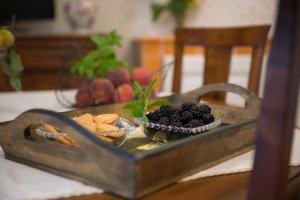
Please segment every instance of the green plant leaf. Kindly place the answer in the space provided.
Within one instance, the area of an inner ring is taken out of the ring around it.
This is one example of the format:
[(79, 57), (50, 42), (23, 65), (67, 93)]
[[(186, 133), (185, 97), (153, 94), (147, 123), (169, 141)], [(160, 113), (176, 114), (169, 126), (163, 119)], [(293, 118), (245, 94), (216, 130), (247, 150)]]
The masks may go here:
[(110, 48), (104, 48), (100, 51), (98, 51), (98, 56), (100, 56), (106, 58), (115, 59), (116, 57), (114, 50)]
[(21, 75), (24, 67), (23, 67), (20, 56), (12, 49), (10, 49), (5, 52), (5, 53), (2, 66), (2, 70), (10, 77), (10, 85), (16, 90), (21, 90)]
[(90, 37), (91, 41), (93, 41), (99, 48), (103, 48), (102, 47), (107, 45), (107, 41), (106, 38), (100, 35), (93, 35)]
[(147, 117), (145, 111), (144, 113), (143, 111), (142, 116), (143, 121), (148, 122), (149, 121)]
[(143, 110), (140, 108), (143, 107), (143, 100), (139, 99), (138, 100), (128, 103), (122, 107), (125, 109), (127, 109), (131, 110), (131, 114), (133, 117), (142, 118), (143, 116)]
[(156, 79), (152, 80), (151, 82), (147, 87), (145, 93), (145, 98), (149, 98), (149, 96), (150, 96), (153, 89), (154, 85), (156, 81)]
[(141, 95), (145, 94), (144, 93), (142, 88), (138, 82), (134, 81), (133, 84), (133, 86), (138, 96)]
[(133, 92), (132, 94), (133, 98), (137, 98), (138, 97), (138, 93), (137, 92)]
[(22, 89), (21, 85), (21, 81), (20, 76), (17, 77), (11, 76), (9, 80), (10, 82), (10, 84), (15, 90), (20, 91)]
[(21, 62), (21, 58), (20, 57), (14, 50), (10, 50), (9, 53), (10, 58), (11, 62), (11, 63), (12, 72), (13, 70), (16, 74), (18, 72), (22, 72), (24, 68)]
[(153, 21), (157, 21), (161, 15), (167, 8), (167, 6), (165, 5), (157, 4), (153, 4), (151, 5), (152, 15), (152, 19)]
[(72, 66), (70, 70), (72, 74), (76, 74), (87, 77), (88, 79), (92, 79), (96, 77), (106, 77), (109, 71), (118, 67), (126, 67), (129, 65), (125, 61), (117, 59), (114, 47), (121, 47), (121, 37), (115, 29), (106, 35), (94, 35), (89, 38), (97, 45), (97, 48), (89, 52), (81, 58)]
[(136, 101), (131, 101), (133, 102), (128, 103), (123, 106), (124, 109), (135, 109), (136, 105)]
[(119, 47), (120, 47), (122, 46), (121, 41), (121, 39), (120, 34), (119, 36), (116, 30), (114, 30), (109, 33), (110, 38), (109, 36), (110, 43)]

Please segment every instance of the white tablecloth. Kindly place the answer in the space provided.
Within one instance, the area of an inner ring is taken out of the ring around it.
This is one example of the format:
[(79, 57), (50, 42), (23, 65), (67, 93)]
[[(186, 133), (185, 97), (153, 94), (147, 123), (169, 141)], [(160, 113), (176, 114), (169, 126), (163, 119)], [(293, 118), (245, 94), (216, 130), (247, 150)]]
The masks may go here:
[[(6, 200), (25, 199), (27, 200), (56, 198), (95, 193), (99, 193), (103, 192), (101, 189), (90, 186), (58, 176), (14, 162), (5, 159), (2, 151), (0, 147), (0, 200)], [(53, 91), (41, 91), (39, 92), (0, 93), (0, 121), (12, 120), (19, 114), (31, 108), (44, 108), (59, 111), (69, 110), (58, 104)], [(202, 177), (204, 177), (224, 174), (247, 171), (252, 170), (253, 156), (253, 150), (252, 152), (247, 153), (208, 169), (195, 174), (182, 180), (182, 181), (186, 181)], [(298, 128), (295, 133), (291, 161), (291, 165), (300, 165), (300, 131)], [(74, 91), (69, 91), (66, 95), (71, 99), (74, 95)]]

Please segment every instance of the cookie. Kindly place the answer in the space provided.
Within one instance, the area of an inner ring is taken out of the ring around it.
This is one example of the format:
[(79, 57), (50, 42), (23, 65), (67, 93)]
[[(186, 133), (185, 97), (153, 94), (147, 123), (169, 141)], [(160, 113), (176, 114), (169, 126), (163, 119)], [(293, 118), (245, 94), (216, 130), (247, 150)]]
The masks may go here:
[(97, 134), (99, 134), (103, 136), (106, 136), (114, 138), (119, 138), (123, 136), (124, 134), (125, 133), (121, 132), (119, 128), (115, 126), (108, 124), (97, 124)]
[(98, 124), (113, 124), (119, 117), (119, 115), (115, 114), (101, 114), (99, 115), (98, 115), (94, 117), (94, 121)]
[(97, 132), (97, 126), (95, 122), (83, 122), (85, 123), (80, 122), (79, 124), (90, 131), (90, 132), (95, 133)]
[(76, 118), (75, 119), (76, 122), (81, 123), (89, 123), (94, 122), (94, 119), (92, 115), (88, 113), (87, 113), (85, 114), (84, 114), (80, 116), (79, 116)]
[(100, 135), (97, 136), (102, 140), (111, 144), (115, 143), (114, 142), (114, 140), (112, 138)]

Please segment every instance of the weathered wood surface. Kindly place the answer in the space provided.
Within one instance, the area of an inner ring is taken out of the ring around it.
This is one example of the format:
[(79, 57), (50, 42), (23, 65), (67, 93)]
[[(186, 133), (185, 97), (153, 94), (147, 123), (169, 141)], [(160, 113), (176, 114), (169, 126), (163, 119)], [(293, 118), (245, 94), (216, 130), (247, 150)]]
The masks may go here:
[[(98, 186), (107, 191), (129, 198), (135, 198), (143, 196), (161, 188), (199, 170), (205, 169), (251, 149), (253, 145), (255, 136), (254, 132), (257, 119), (260, 100), (253, 94), (238, 86), (223, 84), (216, 84), (207, 86), (193, 92), (181, 95), (174, 95), (168, 98), (176, 102), (198, 101), (200, 96), (208, 92), (217, 90), (237, 92), (246, 98), (247, 104), (246, 109), (238, 108), (230, 108), (222, 106), (212, 106), (216, 115), (230, 125), (218, 128), (196, 136), (182, 139), (153, 150), (134, 154), (112, 146), (103, 142), (91, 133), (74, 122), (70, 117), (88, 113), (96, 114), (116, 112), (125, 115), (121, 105), (112, 105), (82, 109), (68, 112), (62, 114), (43, 110), (32, 110), (24, 113), (12, 122), (0, 127), (0, 143), (7, 157), (22, 163), (90, 184)], [(80, 148), (72, 148), (59, 144), (44, 144), (24, 139), (24, 130), (34, 123), (46, 123), (54, 125), (80, 143)]]
[[(204, 79), (203, 85), (221, 82), (224, 83), (228, 82), (230, 67), (230, 61), (233, 48), (237, 46), (250, 46), (252, 49), (252, 56), (248, 87), (249, 90), (258, 94), (260, 81), (261, 69), (265, 45), (270, 25), (265, 25), (261, 26), (242, 27), (230, 28), (180, 28), (176, 30), (175, 49), (175, 65), (173, 79), (173, 92), (181, 92), (182, 61), (184, 52), (184, 47), (188, 45), (196, 45), (205, 47), (205, 56)], [(214, 93), (208, 97), (224, 101), (225, 97), (224, 93)]]

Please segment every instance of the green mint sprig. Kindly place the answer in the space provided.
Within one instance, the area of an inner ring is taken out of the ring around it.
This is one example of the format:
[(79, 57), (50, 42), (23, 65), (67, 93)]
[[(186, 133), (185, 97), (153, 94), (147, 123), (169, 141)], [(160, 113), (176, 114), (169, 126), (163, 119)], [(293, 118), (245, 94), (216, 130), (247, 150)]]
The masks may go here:
[(121, 41), (122, 39), (120, 35), (116, 32), (118, 31), (114, 30), (106, 35), (97, 35), (91, 36), (91, 41), (96, 44), (97, 48), (89, 52), (73, 65), (71, 69), (71, 73), (86, 77), (90, 80), (93, 80), (94, 78), (101, 77), (103, 78), (107, 76), (110, 70), (121, 67), (128, 67), (128, 64), (123, 60), (118, 60), (115, 51), (115, 47), (121, 47), (122, 45)]
[(165, 100), (157, 100), (150, 104), (149, 103), (149, 98), (153, 89), (153, 87), (156, 81), (156, 79), (151, 81), (151, 82), (147, 87), (145, 91), (144, 92), (140, 84), (135, 81), (133, 82), (134, 91), (133, 95), (138, 99), (134, 101), (126, 104), (122, 107), (125, 109), (131, 110), (131, 114), (132, 116), (137, 118), (141, 118), (143, 121), (148, 122), (148, 118), (147, 118), (146, 114), (148, 111), (153, 109), (158, 106), (167, 105), (171, 105), (173, 104), (169, 101)]

